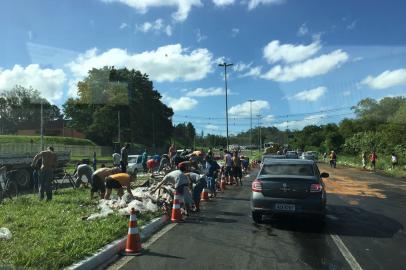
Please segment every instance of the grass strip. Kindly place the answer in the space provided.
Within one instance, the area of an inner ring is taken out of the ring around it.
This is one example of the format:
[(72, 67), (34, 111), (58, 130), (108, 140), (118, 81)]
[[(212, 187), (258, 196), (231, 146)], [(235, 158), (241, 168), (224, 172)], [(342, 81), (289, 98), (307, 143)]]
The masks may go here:
[[(49, 136), (44, 136), (44, 143), (47, 145), (57, 144), (76, 145), (80, 145), (95, 146), (96, 144), (91, 141), (87, 139), (82, 139), (69, 137)], [(34, 136), (12, 135), (0, 135), (0, 143), (31, 143), (31, 139), (34, 144), (39, 144), (41, 139), (40, 136)]]
[[(13, 233), (12, 240), (0, 240), (0, 265), (25, 268), (52, 269), (61, 269), (95, 253), (99, 249), (118, 238), (126, 235), (128, 227), (128, 218), (114, 214), (102, 219), (91, 221), (85, 221), (81, 219), (97, 211), (97, 201), (89, 201), (89, 189), (65, 189), (56, 194), (51, 202), (39, 201), (36, 195), (25, 195), (13, 200), (4, 201), (0, 206), (0, 227), (6, 227)], [(145, 213), (138, 216), (138, 226), (142, 226), (148, 221), (161, 215), (160, 213)]]

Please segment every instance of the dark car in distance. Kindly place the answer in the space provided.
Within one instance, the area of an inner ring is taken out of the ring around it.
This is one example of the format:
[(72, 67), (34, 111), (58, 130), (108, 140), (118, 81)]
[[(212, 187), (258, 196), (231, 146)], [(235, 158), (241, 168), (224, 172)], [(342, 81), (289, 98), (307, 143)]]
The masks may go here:
[(257, 177), (252, 184), (251, 207), (253, 220), (257, 223), (261, 223), (263, 214), (285, 214), (309, 216), (314, 217), (320, 221), (324, 220), (326, 201), (326, 194), (325, 187), (322, 178), (330, 177), (328, 173), (320, 173), (316, 163), (312, 160), (288, 159), (266, 159), (262, 165)]

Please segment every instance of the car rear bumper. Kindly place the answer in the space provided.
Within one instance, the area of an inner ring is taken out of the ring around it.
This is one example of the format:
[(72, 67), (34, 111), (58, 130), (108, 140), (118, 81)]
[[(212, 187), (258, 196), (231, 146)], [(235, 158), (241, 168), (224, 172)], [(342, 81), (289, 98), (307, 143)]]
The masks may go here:
[[(251, 210), (259, 213), (266, 214), (279, 214), (279, 213), (295, 215), (325, 215), (325, 200), (319, 196), (309, 196), (308, 198), (302, 199), (275, 198), (270, 198), (262, 196), (262, 198), (251, 198)], [(295, 208), (294, 211), (288, 210), (280, 210), (276, 208), (276, 204), (285, 204), (294, 205)]]

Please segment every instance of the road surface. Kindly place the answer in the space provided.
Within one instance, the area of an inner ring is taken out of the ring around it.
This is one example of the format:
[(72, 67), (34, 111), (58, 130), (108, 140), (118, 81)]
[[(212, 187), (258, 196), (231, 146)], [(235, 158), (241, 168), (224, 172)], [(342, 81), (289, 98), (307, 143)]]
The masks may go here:
[(257, 225), (252, 222), (249, 205), (250, 185), (254, 176), (244, 178), (244, 187), (227, 186), (227, 192), (204, 204), (202, 213), (192, 216), (183, 224), (169, 225), (143, 246), (147, 249), (141, 257), (124, 257), (108, 268), (111, 269), (247, 269), (406, 269), (404, 262), (406, 257), (406, 234), (404, 230), (406, 223), (406, 212), (403, 208), (406, 204), (406, 180), (389, 178), (354, 169), (340, 168), (334, 170), (320, 164), (321, 171), (328, 171), (331, 176), (326, 182), (328, 194), (328, 212), (325, 226), (318, 226), (312, 219), (278, 218), (267, 217), (263, 224)]

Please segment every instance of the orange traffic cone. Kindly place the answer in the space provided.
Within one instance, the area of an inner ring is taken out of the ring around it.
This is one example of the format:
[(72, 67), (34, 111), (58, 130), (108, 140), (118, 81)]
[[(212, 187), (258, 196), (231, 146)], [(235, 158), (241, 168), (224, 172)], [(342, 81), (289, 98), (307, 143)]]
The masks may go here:
[(220, 188), (221, 192), (224, 192), (226, 188), (226, 182), (224, 177), (222, 177), (221, 180), (220, 184)]
[(132, 208), (131, 211), (129, 225), (127, 240), (126, 244), (125, 255), (141, 255), (141, 248), (142, 250), (140, 235), (137, 227), (137, 223), (136, 212), (134, 208)]
[(172, 210), (171, 221), (174, 222), (184, 222), (181, 211), (180, 206), (182, 199), (183, 201), (183, 196), (181, 195), (176, 191), (175, 190), (174, 197)]
[(201, 201), (209, 201), (209, 190), (206, 188), (204, 188), (201, 194)]

